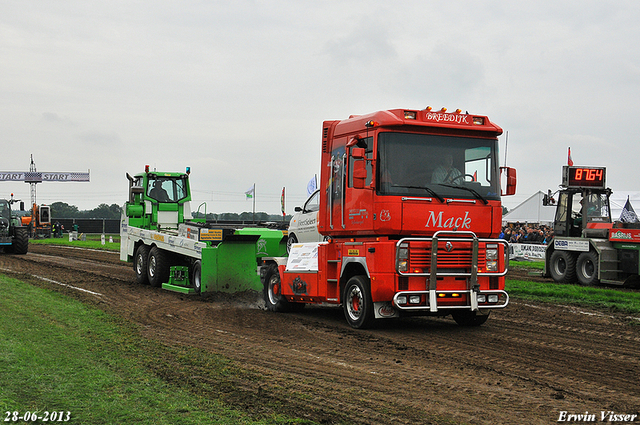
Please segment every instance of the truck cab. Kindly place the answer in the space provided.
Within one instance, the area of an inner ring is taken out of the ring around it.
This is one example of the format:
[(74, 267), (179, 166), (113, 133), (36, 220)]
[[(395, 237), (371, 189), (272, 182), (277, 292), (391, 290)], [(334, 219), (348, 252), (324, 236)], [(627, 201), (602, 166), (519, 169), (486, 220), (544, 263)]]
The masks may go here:
[[(342, 303), (348, 323), (355, 328), (369, 326), (374, 318), (395, 317), (405, 314), (442, 315), (452, 314), (459, 323), (474, 325), (485, 322), (489, 309), (505, 307), (509, 301), (503, 285), (508, 261), (506, 242), (497, 238), (501, 228), (501, 196), (515, 193), (515, 169), (498, 167), (498, 138), (503, 130), (484, 116), (427, 109), (421, 110), (390, 110), (323, 123), (318, 220), (318, 232), (329, 240), (317, 244), (317, 251), (310, 247), (293, 245), (287, 265), (281, 271), (282, 284), (269, 280), (273, 273), (265, 278), (265, 287), (282, 291), (265, 295), (266, 304), (276, 311), (284, 301), (291, 303)], [(501, 191), (501, 171), (505, 182), (505, 190)], [(318, 261), (304, 263), (310, 257)]]

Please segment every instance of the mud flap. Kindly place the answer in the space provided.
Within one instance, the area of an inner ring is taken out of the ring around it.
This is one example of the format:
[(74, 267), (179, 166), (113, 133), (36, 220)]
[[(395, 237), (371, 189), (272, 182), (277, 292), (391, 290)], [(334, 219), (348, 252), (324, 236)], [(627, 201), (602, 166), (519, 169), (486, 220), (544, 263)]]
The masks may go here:
[(376, 319), (385, 318), (396, 318), (400, 317), (399, 311), (393, 307), (391, 302), (374, 302), (374, 315)]

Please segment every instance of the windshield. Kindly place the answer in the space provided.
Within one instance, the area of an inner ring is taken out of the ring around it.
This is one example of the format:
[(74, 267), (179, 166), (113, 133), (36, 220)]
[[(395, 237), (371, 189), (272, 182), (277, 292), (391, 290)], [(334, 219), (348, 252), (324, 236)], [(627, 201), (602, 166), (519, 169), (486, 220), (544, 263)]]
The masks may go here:
[(401, 133), (380, 133), (378, 143), (377, 192), (381, 195), (405, 195), (443, 198), (448, 197), (490, 200), (500, 200), (497, 152), (497, 140), (492, 140), (447, 136)]
[(185, 180), (179, 177), (158, 177), (154, 175), (149, 175), (148, 182), (148, 189), (147, 196), (148, 196), (160, 202), (176, 202), (182, 200), (187, 196), (186, 189)]

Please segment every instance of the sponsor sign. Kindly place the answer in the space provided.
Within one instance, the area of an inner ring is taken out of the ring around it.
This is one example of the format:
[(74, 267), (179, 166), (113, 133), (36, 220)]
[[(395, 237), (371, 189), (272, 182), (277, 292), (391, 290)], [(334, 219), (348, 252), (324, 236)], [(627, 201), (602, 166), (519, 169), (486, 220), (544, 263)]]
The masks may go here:
[(573, 251), (588, 252), (589, 250), (589, 241), (587, 240), (562, 239), (555, 238), (554, 241), (554, 249), (559, 250)]
[(349, 256), (360, 256), (360, 252), (359, 249), (348, 249), (347, 254)]
[(291, 248), (287, 262), (286, 270), (289, 271), (295, 270), (296, 271), (318, 271), (318, 249), (319, 243), (304, 243), (302, 244), (294, 244)]
[(200, 230), (200, 240), (203, 241), (222, 241), (223, 239), (223, 229), (208, 229), (204, 228)]
[(510, 258), (521, 257), (527, 258), (544, 259), (547, 245), (541, 244), (519, 244), (515, 243), (513, 244), (509, 244), (509, 252)]
[(609, 229), (609, 240), (619, 242), (635, 242), (640, 243), (640, 229)]

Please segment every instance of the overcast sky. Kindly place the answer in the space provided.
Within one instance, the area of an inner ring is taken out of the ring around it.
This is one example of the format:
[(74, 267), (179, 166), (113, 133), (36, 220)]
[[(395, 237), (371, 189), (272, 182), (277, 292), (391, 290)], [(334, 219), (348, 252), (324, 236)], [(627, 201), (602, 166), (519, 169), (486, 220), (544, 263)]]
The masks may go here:
[[(640, 4), (637, 0), (561, 2), (544, 0), (533, 2), (499, 0), (478, 2), (406, 1), (151, 1), (0, 1), (0, 136), (2, 140), (0, 171), (29, 171), (31, 153), (39, 171), (91, 171), (91, 183), (38, 183), (37, 203), (65, 202), (83, 209), (126, 201), (128, 184), (124, 174), (141, 172), (146, 164), (161, 171), (182, 171), (191, 166), (192, 208), (205, 201), (209, 212), (241, 212), (253, 209), (243, 193), (256, 183), (256, 210), (279, 214), (281, 188), (286, 187), (286, 213), (304, 202), (307, 182), (320, 170), (321, 122), (384, 109), (439, 107), (485, 115), (502, 127), (500, 163), (504, 166), (506, 137), (508, 131), (507, 165), (518, 169), (518, 193), (502, 200), (511, 209), (539, 190), (557, 189), (570, 146), (575, 165), (607, 166), (607, 185), (614, 190), (639, 190), (640, 153), (636, 103), (640, 98)], [(0, 196), (30, 200), (29, 185), (21, 182), (0, 182)]]

